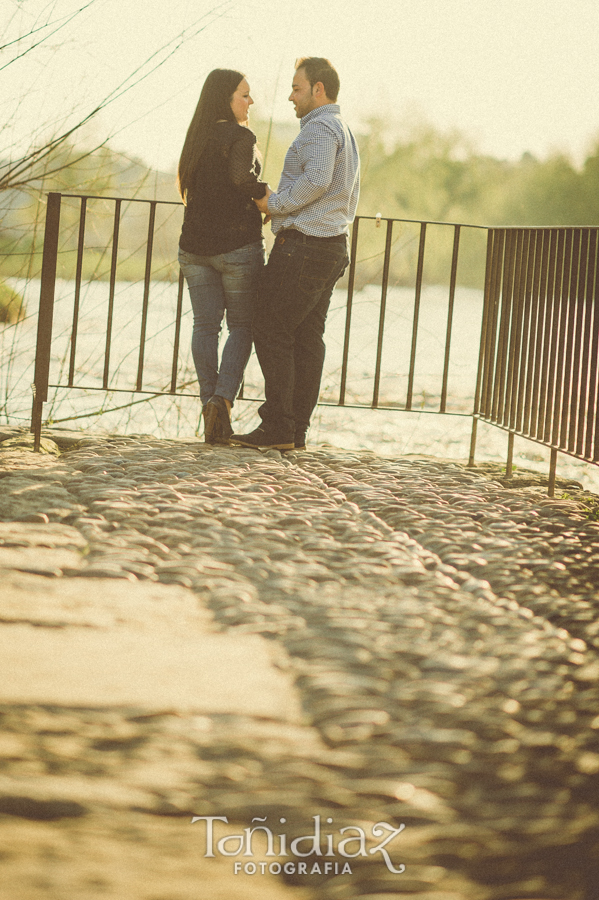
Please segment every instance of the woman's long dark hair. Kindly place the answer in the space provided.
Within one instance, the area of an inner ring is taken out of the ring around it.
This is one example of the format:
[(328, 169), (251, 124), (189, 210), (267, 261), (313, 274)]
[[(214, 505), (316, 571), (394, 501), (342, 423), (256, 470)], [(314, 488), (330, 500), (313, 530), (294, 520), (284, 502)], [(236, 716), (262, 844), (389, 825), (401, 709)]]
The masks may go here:
[(215, 69), (207, 76), (194, 114), (187, 132), (178, 167), (177, 185), (180, 194), (185, 203), (188, 188), (207, 144), (212, 125), (222, 119), (235, 122), (235, 117), (230, 105), (233, 94), (245, 76), (238, 71), (226, 69)]

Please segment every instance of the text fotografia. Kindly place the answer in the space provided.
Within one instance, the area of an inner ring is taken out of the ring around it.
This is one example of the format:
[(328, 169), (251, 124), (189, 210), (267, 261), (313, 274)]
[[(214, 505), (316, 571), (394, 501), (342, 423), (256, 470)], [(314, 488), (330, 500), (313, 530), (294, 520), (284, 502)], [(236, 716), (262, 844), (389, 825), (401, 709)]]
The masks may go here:
[[(268, 874), (329, 875), (352, 874), (351, 865), (347, 860), (380, 854), (388, 870), (395, 874), (405, 873), (405, 864), (394, 865), (387, 849), (390, 844), (405, 828), (404, 823), (395, 828), (384, 821), (372, 825), (370, 837), (360, 826), (347, 826), (336, 832), (323, 832), (321, 825), (321, 816), (313, 816), (314, 826), (311, 832), (288, 841), (288, 835), (283, 831), (275, 834), (266, 824), (245, 828), (241, 834), (227, 835), (216, 840), (214, 822), (222, 822), (228, 825), (228, 818), (224, 816), (193, 816), (190, 823), (205, 822), (206, 844), (205, 858), (224, 857), (250, 857), (250, 862), (235, 861), (234, 874)], [(253, 835), (259, 831), (266, 836), (266, 857), (286, 858), (291, 856), (295, 859), (284, 862), (254, 862)], [(267, 823), (267, 818), (255, 817), (251, 823)], [(377, 841), (374, 846), (366, 847), (371, 840)], [(334, 821), (329, 817), (325, 822), (330, 825)], [(286, 824), (286, 819), (280, 818), (280, 824)], [(310, 862), (299, 861), (310, 856)], [(314, 857), (322, 857), (314, 861)]]

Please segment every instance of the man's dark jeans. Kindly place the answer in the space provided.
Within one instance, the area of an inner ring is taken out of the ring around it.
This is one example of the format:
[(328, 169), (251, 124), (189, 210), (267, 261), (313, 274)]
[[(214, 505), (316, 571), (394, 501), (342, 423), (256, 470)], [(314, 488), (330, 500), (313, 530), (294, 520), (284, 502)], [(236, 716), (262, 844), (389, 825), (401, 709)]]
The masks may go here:
[(253, 323), (253, 338), (265, 381), (265, 402), (259, 410), (265, 430), (279, 439), (294, 439), (295, 434), (307, 430), (312, 412), (318, 400), (325, 350), (323, 337), (326, 318), (334, 285), (348, 266), (347, 243), (345, 239), (312, 238), (288, 231), (279, 232), (262, 277)]

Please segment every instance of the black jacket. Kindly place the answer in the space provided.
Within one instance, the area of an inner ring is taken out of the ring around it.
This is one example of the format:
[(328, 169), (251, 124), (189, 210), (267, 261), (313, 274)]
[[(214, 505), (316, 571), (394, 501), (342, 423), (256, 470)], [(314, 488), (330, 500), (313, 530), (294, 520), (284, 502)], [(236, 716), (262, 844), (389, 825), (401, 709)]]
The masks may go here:
[(266, 183), (259, 181), (261, 164), (256, 151), (256, 137), (253, 132), (237, 123), (227, 122), (215, 123), (207, 146), (187, 193), (187, 202), (179, 247), (188, 252), (203, 256), (219, 255), (262, 239), (262, 216), (251, 198), (262, 198), (266, 192)]

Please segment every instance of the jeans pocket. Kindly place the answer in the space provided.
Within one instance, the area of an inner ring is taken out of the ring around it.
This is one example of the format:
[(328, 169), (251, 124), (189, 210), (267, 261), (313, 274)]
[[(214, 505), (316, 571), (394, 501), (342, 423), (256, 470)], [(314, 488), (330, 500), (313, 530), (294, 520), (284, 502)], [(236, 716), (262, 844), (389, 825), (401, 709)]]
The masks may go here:
[(309, 294), (320, 292), (340, 278), (347, 265), (347, 254), (344, 246), (331, 246), (324, 248), (319, 248), (317, 253), (310, 253), (305, 256), (299, 277), (298, 285), (300, 292)]
[(262, 241), (254, 244), (248, 245), (222, 255), (220, 263), (220, 268), (223, 273), (233, 275), (238, 274), (243, 271), (254, 273), (264, 266), (265, 258), (265, 250)]

